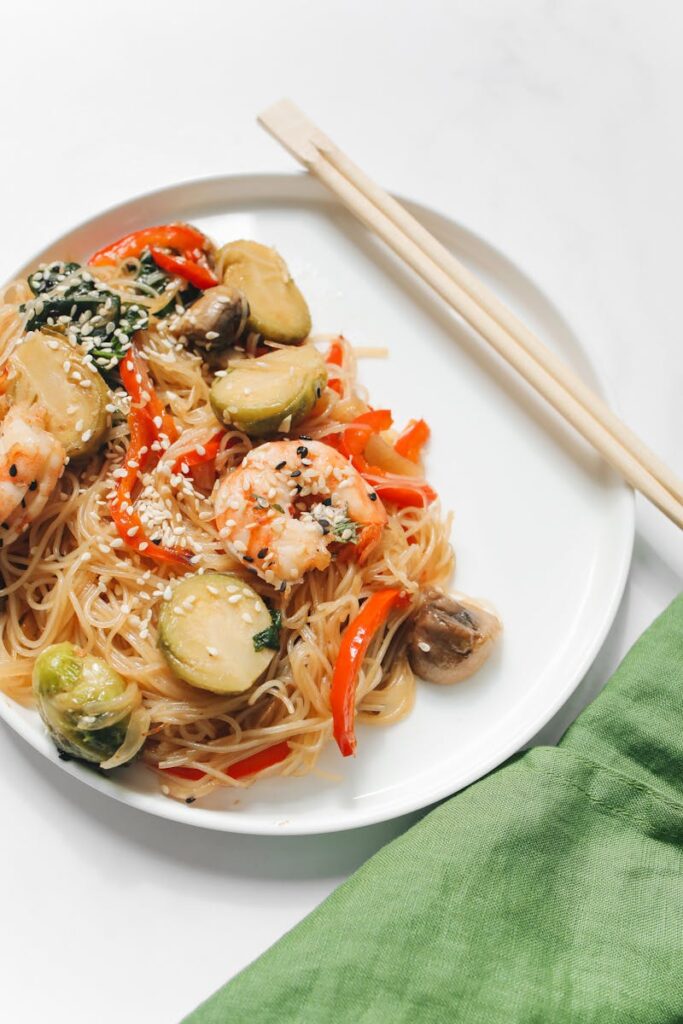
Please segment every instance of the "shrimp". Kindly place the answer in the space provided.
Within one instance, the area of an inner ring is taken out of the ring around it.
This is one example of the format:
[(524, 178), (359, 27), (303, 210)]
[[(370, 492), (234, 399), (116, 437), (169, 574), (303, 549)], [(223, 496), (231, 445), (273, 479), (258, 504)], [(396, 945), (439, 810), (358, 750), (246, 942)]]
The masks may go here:
[(61, 443), (44, 428), (46, 413), (41, 407), (19, 403), (10, 407), (0, 427), (0, 546), (6, 546), (14, 541), (43, 510), (64, 469), (66, 453)]
[(388, 517), (379, 498), (354, 467), (336, 450), (318, 441), (289, 440), (268, 442), (250, 451), (238, 468), (229, 473), (219, 482), (215, 495), (216, 525), (228, 551), (255, 571), (265, 581), (282, 589), (289, 583), (299, 582), (310, 569), (325, 569), (330, 563), (335, 546), (354, 545), (357, 557), (362, 563), (379, 540)]

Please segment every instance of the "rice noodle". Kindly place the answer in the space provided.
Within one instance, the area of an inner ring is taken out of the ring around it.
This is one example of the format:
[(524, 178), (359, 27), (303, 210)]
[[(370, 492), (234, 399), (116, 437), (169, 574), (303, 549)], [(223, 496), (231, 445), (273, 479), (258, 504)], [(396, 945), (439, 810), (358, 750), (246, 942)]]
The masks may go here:
[[(453, 569), (453, 555), (449, 540), (450, 521), (437, 506), (391, 510), (381, 541), (364, 564), (339, 558), (325, 572), (311, 571), (302, 583), (280, 594), (254, 576), (243, 577), (282, 612), (282, 642), (264, 677), (249, 692), (222, 696), (193, 688), (172, 675), (157, 646), (157, 619), (169, 584), (185, 573), (144, 559), (120, 543), (107, 505), (115, 469), (122, 464), (127, 444), (127, 425), (112, 426), (105, 450), (81, 464), (70, 464), (44, 510), (20, 541), (0, 552), (2, 615), (0, 619), (0, 688), (15, 700), (30, 705), (33, 661), (47, 645), (68, 640), (85, 651), (104, 658), (142, 697), (123, 746), (103, 767), (114, 767), (136, 750), (150, 726), (141, 756), (152, 768), (192, 767), (206, 773), (199, 781), (161, 774), (164, 792), (181, 799), (196, 799), (219, 787), (244, 787), (255, 778), (233, 779), (225, 772), (232, 764), (285, 739), (291, 748), (286, 760), (259, 773), (258, 778), (271, 775), (301, 775), (313, 769), (322, 748), (331, 739), (330, 683), (343, 629), (372, 591), (399, 585), (414, 594), (429, 585), (445, 584)], [(182, 433), (152, 473), (157, 484), (167, 479), (170, 466), (182, 453), (206, 442), (218, 429), (209, 404), (210, 374), (199, 358), (154, 322), (136, 341), (153, 377), (160, 397), (173, 415)], [(399, 638), (406, 611), (394, 613), (371, 644), (359, 677), (357, 705), (359, 721), (373, 726), (391, 724), (411, 711), (416, 686)], [(245, 572), (223, 548), (215, 526), (209, 493), (198, 490), (189, 479), (164, 499), (170, 525), (182, 524), (187, 542), (200, 559), (191, 571)], [(330, 367), (330, 377), (340, 381), (341, 395), (327, 387), (310, 418), (297, 431), (322, 440), (367, 408), (365, 391), (357, 384), (354, 353), (345, 341), (343, 367)], [(0, 363), (5, 361), (22, 332), (19, 304), (31, 295), (26, 281), (9, 285), (0, 297)], [(216, 463), (218, 474), (239, 465), (253, 443), (237, 429), (224, 436)], [(117, 268), (101, 268), (109, 286), (126, 295), (131, 280)], [(254, 355), (259, 340), (254, 334), (246, 340), (246, 356)], [(136, 295), (135, 301), (157, 308), (152, 298)], [(117, 391), (116, 402), (125, 413), (127, 399)]]

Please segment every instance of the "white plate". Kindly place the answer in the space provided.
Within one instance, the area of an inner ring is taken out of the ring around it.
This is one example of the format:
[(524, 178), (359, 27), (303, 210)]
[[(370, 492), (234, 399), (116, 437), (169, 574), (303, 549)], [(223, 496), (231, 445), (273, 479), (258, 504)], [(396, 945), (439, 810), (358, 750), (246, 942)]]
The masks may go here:
[[(356, 344), (389, 346), (389, 360), (362, 360), (359, 373), (377, 407), (391, 406), (399, 424), (414, 416), (426, 416), (433, 430), (428, 456), (428, 476), (446, 507), (455, 510), (456, 587), (491, 600), (500, 612), (506, 630), (500, 650), (474, 679), (454, 688), (420, 684), (413, 714), (394, 727), (358, 729), (358, 758), (342, 760), (331, 743), (319, 765), (339, 781), (313, 774), (301, 779), (277, 779), (213, 796), (201, 806), (183, 806), (160, 795), (156, 776), (138, 764), (106, 778), (76, 763), (59, 761), (37, 715), (2, 698), (0, 712), (5, 721), (62, 770), (106, 794), (147, 812), (207, 828), (258, 834), (301, 834), (340, 830), (377, 822), (426, 806), (476, 780), (517, 750), (545, 724), (574, 690), (596, 654), (615, 615), (629, 567), (633, 536), (632, 493), (521, 384), (430, 294), (309, 177), (264, 175), (220, 178), (183, 184), (135, 199), (100, 215), (59, 239), (30, 263), (61, 257), (81, 259), (105, 243), (137, 227), (179, 219), (189, 219), (220, 242), (244, 236), (277, 246), (310, 303), (316, 332), (343, 332)], [(418, 217), (594, 385), (598, 385), (588, 359), (557, 310), (522, 273), (493, 248), (446, 217), (413, 205)]]

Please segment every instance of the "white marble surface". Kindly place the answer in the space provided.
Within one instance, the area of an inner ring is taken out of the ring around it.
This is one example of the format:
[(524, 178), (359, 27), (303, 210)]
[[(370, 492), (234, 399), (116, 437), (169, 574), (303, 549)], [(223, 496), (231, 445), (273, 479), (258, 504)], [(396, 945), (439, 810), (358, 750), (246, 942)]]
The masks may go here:
[[(442, 209), (497, 244), (545, 288), (579, 332), (627, 421), (681, 473), (683, 355), (678, 310), (683, 219), (680, 101), (683, 79), (679, 48), (683, 9), (669, 0), (573, 0), (466, 0), (306, 2), (266, 0), (250, 5), (206, 0), (201, 4), (122, 0), (116, 5), (39, 0), (3, 11), (4, 48), (0, 74), (3, 137), (0, 278), (4, 278), (45, 241), (112, 202), (169, 182), (216, 173), (292, 169), (292, 162), (254, 125), (254, 113), (285, 93), (291, 95), (383, 184)], [(190, 830), (125, 809), (53, 770), (6, 728), (0, 727), (2, 922), (0, 929), (0, 1015), (14, 1024), (141, 1021), (170, 1024), (292, 926), (381, 845), (402, 831), (413, 818), (329, 838), (259, 840)], [(601, 655), (576, 695), (540, 739), (555, 740), (610, 672), (642, 629), (682, 587), (683, 552), (678, 531), (639, 499), (634, 560), (622, 607)]]

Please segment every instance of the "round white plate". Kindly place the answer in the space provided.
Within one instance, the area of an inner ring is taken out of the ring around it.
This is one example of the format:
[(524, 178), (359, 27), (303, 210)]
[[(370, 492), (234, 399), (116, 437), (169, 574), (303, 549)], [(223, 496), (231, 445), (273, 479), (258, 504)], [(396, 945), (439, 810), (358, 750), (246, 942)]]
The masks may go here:
[[(219, 242), (246, 236), (279, 248), (309, 302), (316, 332), (342, 332), (356, 345), (387, 345), (390, 358), (360, 361), (360, 376), (377, 407), (391, 407), (398, 423), (423, 415), (433, 428), (427, 459), (428, 475), (447, 509), (455, 510), (453, 537), (457, 558), (456, 588), (488, 599), (498, 608), (506, 631), (498, 652), (474, 679), (452, 688), (419, 683), (415, 707), (408, 719), (388, 728), (359, 727), (357, 758), (343, 760), (331, 743), (319, 763), (325, 774), (260, 782), (246, 790), (228, 790), (190, 807), (161, 796), (156, 776), (139, 764), (105, 777), (76, 763), (60, 761), (35, 712), (22, 709), (3, 696), (0, 712), (5, 721), (59, 768), (108, 795), (150, 813), (209, 828), (256, 834), (305, 834), (346, 829), (381, 821), (425, 806), (473, 782), (517, 750), (545, 724), (575, 689), (597, 652), (616, 613), (630, 563), (633, 535), (632, 493), (454, 317), (308, 176), (264, 176), (223, 177), (183, 184), (134, 199), (102, 214), (54, 242), (30, 264), (53, 258), (82, 259), (101, 245), (135, 228), (171, 220), (191, 220)], [(523, 274), (493, 248), (446, 217), (408, 203), (421, 220), (595, 386), (599, 386), (585, 353), (555, 308)]]

